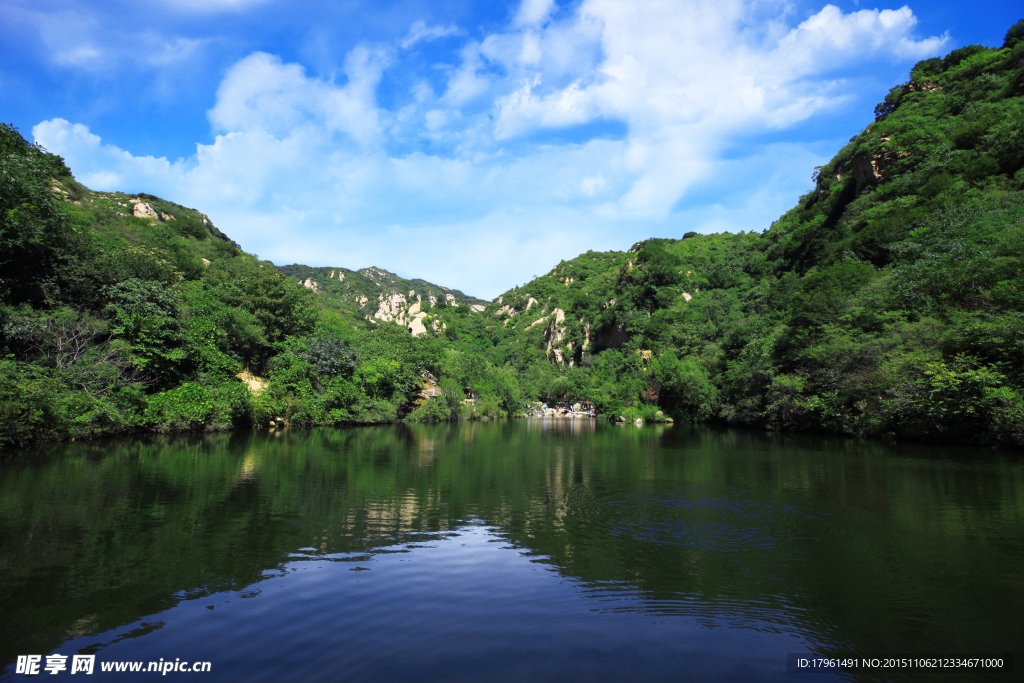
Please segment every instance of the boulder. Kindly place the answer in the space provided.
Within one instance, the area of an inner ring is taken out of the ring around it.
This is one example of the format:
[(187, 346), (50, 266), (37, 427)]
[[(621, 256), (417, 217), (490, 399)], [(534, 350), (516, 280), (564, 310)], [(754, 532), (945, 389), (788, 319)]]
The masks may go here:
[(422, 321), (426, 317), (426, 313), (416, 313), (409, 322), (407, 327), (412, 336), (418, 336), (426, 333), (426, 328)]
[(157, 219), (159, 214), (147, 203), (140, 201), (134, 205), (133, 214), (135, 217), (144, 218)]

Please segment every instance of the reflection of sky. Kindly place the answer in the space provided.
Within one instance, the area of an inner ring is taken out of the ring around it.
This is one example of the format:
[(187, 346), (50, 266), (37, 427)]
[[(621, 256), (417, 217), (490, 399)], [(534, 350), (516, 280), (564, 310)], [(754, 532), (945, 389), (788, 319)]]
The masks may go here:
[[(680, 595), (674, 600), (651, 600), (627, 582), (585, 583), (563, 576), (557, 568), (509, 547), (497, 529), (469, 523), (448, 534), (413, 535), (383, 551), (360, 555), (294, 556), (244, 591), (229, 591), (180, 602), (176, 607), (109, 632), (70, 640), (55, 651), (65, 655), (104, 644), (97, 652), (97, 661), (175, 659), (213, 662), (209, 680), (532, 680), (772, 680), (787, 681), (785, 653), (806, 651), (810, 642), (798, 623), (798, 610), (723, 603), (709, 604), (700, 595)], [(830, 680), (825, 674), (800, 680)]]

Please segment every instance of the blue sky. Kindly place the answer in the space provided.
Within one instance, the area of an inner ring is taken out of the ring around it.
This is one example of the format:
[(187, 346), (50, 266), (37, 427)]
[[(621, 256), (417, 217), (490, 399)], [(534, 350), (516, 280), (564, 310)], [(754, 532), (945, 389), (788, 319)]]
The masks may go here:
[(243, 247), (275, 262), (358, 268), (374, 265), (490, 298), (588, 249), (623, 249), (648, 236), (678, 237), (686, 231), (763, 230), (809, 188), (811, 171), (872, 120), (873, 107), (918, 61), (970, 43), (1000, 46), (1006, 30), (1024, 14), (1014, 2), (932, 2), (907, 5), (838, 0), (834, 3), (764, 0), (522, 0), (517, 2), (244, 0), (107, 0), (0, 0), (0, 99), (3, 118), (66, 159), (78, 179), (93, 189), (149, 192), (201, 210)]

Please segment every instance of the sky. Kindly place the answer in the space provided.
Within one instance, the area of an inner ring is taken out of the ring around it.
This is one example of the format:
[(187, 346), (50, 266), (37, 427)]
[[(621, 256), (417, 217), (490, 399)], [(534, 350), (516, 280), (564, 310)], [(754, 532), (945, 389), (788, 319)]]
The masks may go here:
[(488, 1), (419, 0), (0, 0), (0, 118), (66, 160), (78, 180), (94, 190), (151, 193), (205, 213), (244, 249), (276, 263), (359, 268), (374, 266), (490, 299), (587, 250), (623, 250), (648, 237), (680, 237), (684, 232), (763, 231), (811, 187), (811, 173), (873, 120), (873, 108), (919, 61), (973, 43), (1000, 47), (1007, 29), (1024, 15), (1015, 2), (930, 0), (907, 5), (854, 0), (825, 3), (800, 0), (546, 0)]

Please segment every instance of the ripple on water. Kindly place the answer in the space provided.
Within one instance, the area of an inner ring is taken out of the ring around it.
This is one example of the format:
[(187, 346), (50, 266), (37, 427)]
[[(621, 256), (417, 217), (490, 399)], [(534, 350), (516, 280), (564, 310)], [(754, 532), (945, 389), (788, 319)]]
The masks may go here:
[(782, 540), (790, 541), (794, 537), (792, 521), (801, 511), (794, 506), (770, 501), (761, 502), (730, 496), (717, 496), (698, 491), (663, 495), (637, 494), (605, 503), (592, 517), (595, 522), (604, 524), (611, 535), (649, 543), (682, 546), (705, 551), (727, 552), (772, 549)]

